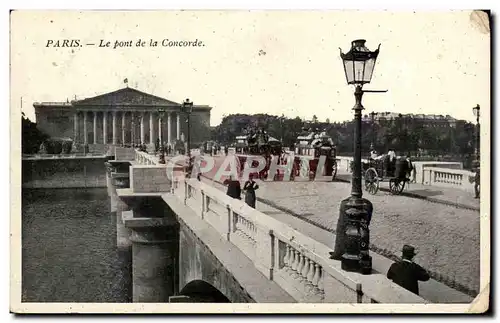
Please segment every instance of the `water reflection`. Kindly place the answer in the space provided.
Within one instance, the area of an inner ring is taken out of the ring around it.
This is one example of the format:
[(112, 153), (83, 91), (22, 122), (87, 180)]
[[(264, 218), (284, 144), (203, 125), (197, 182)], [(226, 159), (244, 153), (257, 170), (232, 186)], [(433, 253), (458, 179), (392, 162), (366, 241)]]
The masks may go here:
[(128, 270), (129, 265), (116, 250), (116, 217), (110, 214), (110, 204), (105, 187), (100, 189), (23, 189), (22, 208), (22, 302), (130, 302), (130, 291), (124, 287), (130, 285)]

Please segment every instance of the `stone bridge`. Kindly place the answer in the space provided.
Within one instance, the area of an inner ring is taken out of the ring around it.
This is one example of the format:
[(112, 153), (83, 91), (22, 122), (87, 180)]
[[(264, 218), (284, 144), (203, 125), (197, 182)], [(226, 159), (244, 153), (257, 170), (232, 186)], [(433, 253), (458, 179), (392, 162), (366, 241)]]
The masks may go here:
[(251, 208), (241, 201), (230, 198), (213, 183), (184, 177), (183, 166), (170, 163), (158, 164), (158, 157), (124, 148), (116, 148), (115, 159), (107, 162), (107, 181), (112, 210), (117, 218), (117, 246), (131, 261), (132, 298), (134, 302), (224, 302), (245, 303), (249, 302), (268, 303), (389, 303), (470, 302), (473, 298), (450, 290), (444, 299), (425, 299), (409, 292), (388, 280), (385, 276), (386, 267), (377, 265), (383, 257), (374, 254), (374, 271), (369, 276), (343, 271), (339, 261), (329, 259), (333, 238), (327, 240), (317, 235), (300, 230), (288, 219), (272, 216), (272, 212)]

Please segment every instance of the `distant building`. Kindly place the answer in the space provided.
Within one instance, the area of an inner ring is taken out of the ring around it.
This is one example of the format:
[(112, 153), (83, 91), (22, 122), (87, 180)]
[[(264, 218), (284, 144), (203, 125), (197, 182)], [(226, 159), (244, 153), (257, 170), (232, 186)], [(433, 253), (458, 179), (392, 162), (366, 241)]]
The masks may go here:
[[(182, 118), (182, 104), (178, 103), (131, 88), (127, 87), (116, 91), (80, 100), (74, 100), (70, 102), (50, 102), (34, 103), (37, 125), (40, 130), (52, 137), (72, 138), (77, 146), (81, 144), (87, 144), (91, 147), (97, 148), (112, 145), (125, 145), (140, 144), (153, 145), (160, 137), (164, 142), (171, 143), (179, 139), (187, 130), (186, 118)], [(194, 105), (191, 117), (191, 140), (193, 144), (209, 139), (211, 106), (203, 105)], [(159, 109), (164, 110), (163, 122), (159, 121)], [(202, 133), (201, 125), (206, 126), (206, 134)]]
[[(374, 116), (374, 122), (378, 123), (381, 120), (392, 120), (396, 119), (400, 117), (407, 119), (412, 119), (422, 121), (424, 122), (424, 126), (431, 127), (449, 127), (447, 126), (455, 127), (457, 120), (449, 115), (443, 116), (444, 115), (428, 114), (403, 114), (391, 112), (377, 112)], [(366, 114), (362, 117), (364, 122), (371, 122), (372, 118), (370, 114)]]

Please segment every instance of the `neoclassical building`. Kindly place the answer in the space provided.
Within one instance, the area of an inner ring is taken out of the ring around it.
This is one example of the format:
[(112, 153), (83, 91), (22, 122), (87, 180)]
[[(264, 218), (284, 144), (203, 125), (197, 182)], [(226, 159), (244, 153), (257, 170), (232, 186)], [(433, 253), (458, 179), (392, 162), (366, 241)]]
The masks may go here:
[[(34, 103), (37, 126), (40, 130), (52, 137), (72, 138), (76, 146), (87, 144), (96, 151), (113, 145), (124, 145), (139, 144), (154, 145), (157, 139), (169, 144), (173, 144), (187, 135), (187, 114), (183, 112), (181, 104), (128, 87), (112, 92), (85, 99), (63, 102), (50, 102)], [(199, 105), (194, 102), (190, 118), (191, 126), (191, 141), (194, 146), (210, 139), (210, 115), (211, 107), (206, 105)]]

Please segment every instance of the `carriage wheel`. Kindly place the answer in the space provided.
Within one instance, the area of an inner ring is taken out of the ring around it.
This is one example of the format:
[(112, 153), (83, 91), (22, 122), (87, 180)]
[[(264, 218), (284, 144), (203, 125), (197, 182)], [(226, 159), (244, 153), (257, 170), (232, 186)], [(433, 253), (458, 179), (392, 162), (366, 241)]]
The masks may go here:
[(332, 171), (332, 182), (336, 177), (338, 169), (337, 162), (335, 161), (333, 162)]
[(403, 191), (405, 184), (405, 180), (402, 180), (398, 178), (394, 178), (389, 180), (389, 187), (390, 193), (394, 195), (398, 195)]
[(377, 193), (379, 188), (379, 178), (377, 172), (374, 168), (369, 168), (365, 173), (364, 179), (365, 181), (365, 190), (371, 194), (373, 195)]

